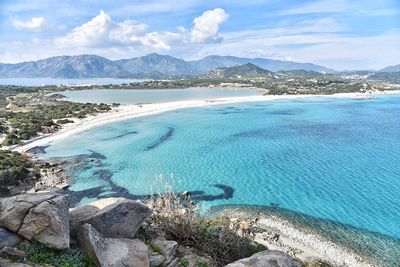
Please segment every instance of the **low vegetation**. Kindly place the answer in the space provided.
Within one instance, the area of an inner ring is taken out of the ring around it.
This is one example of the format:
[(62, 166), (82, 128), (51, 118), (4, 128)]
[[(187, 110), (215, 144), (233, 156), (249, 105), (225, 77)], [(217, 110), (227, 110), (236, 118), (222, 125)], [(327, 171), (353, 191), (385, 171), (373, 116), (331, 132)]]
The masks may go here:
[[(194, 248), (199, 255), (209, 258), (213, 266), (223, 266), (229, 263), (266, 249), (264, 246), (256, 243), (249, 238), (240, 236), (229, 228), (230, 222), (228, 218), (223, 218), (212, 220), (207, 219), (201, 216), (195, 203), (188, 197), (173, 193), (167, 193), (156, 197), (150, 200), (148, 205), (154, 210), (150, 222), (150, 226), (166, 233), (168, 239), (176, 240), (180, 245)], [(209, 266), (206, 261), (199, 259), (196, 266)], [(188, 264), (188, 259), (183, 258), (179, 260), (183, 265)]]
[(0, 133), (6, 134), (2, 144), (8, 146), (18, 144), (22, 141), (31, 139), (41, 133), (50, 133), (56, 131), (64, 124), (73, 122), (72, 118), (84, 118), (88, 115), (94, 115), (101, 112), (107, 112), (112, 108), (107, 104), (84, 103), (76, 103), (62, 100), (59, 94), (52, 95), (48, 93), (58, 89), (54, 87), (29, 87), (7, 86), (0, 87)]
[(58, 267), (93, 267), (95, 266), (83, 253), (79, 248), (75, 248), (68, 250), (64, 250), (58, 251), (47, 247), (41, 243), (37, 242), (33, 242), (31, 243), (25, 243), (18, 246), (18, 250), (19, 249), (27, 254), (26, 260), (33, 263), (40, 264), (47, 264), (51, 266)]
[(39, 172), (35, 165), (29, 159), (17, 152), (13, 152), (6, 150), (0, 150), (0, 197), (7, 194), (9, 191), (9, 187), (32, 184), (31, 183), (35, 180), (40, 176)]

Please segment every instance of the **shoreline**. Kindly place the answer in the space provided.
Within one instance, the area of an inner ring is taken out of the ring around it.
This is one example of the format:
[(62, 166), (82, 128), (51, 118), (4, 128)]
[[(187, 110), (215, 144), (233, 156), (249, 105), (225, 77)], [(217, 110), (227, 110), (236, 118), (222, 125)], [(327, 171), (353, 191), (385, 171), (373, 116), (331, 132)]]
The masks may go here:
[(329, 95), (270, 95), (248, 96), (220, 98), (199, 100), (193, 100), (170, 102), (138, 105), (140, 104), (130, 104), (122, 105), (117, 108), (113, 108), (110, 112), (102, 113), (82, 119), (73, 119), (74, 123), (63, 125), (61, 129), (57, 132), (36, 137), (22, 144), (16, 146), (5, 148), (15, 151), (24, 152), (35, 147), (47, 146), (51, 143), (88, 130), (93, 128), (120, 121), (146, 116), (158, 114), (179, 109), (218, 105), (223, 104), (228, 104), (263, 101), (294, 99), (313, 98), (339, 98), (368, 99), (374, 96), (392, 94), (400, 94), (400, 90), (395, 90), (391, 91), (383, 91), (371, 93), (344, 93)]
[[(276, 215), (267, 211), (255, 212), (252, 208), (240, 207), (226, 207), (216, 213), (211, 212), (211, 217), (216, 216), (227, 216), (231, 221), (245, 222), (249, 222), (257, 220), (257, 222), (252, 224), (252, 229), (254, 229), (254, 241), (263, 245), (269, 249), (282, 251), (304, 262), (311, 262), (315, 260), (320, 260), (335, 266), (370, 267), (377, 266), (362, 256), (364, 255), (354, 253), (344, 246), (335, 242), (331, 241), (316, 231), (310, 230), (297, 225), (293, 223), (289, 220)], [(278, 234), (278, 240), (274, 239)]]

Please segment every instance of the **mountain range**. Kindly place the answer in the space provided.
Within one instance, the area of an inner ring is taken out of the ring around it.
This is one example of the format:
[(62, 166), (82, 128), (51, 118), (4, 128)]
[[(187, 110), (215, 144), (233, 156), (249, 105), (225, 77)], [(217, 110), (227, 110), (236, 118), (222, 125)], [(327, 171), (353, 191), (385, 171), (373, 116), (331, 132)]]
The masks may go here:
[(29, 78), (34, 77), (67, 78), (109, 78), (113, 77), (122, 78), (163, 78), (181, 76), (196, 76), (205, 74), (217, 68), (231, 67), (250, 63), (269, 71), (290, 70), (301, 70), (321, 72), (334, 72), (334, 70), (321, 66), (309, 63), (302, 63), (260, 58), (242, 58), (230, 56), (209, 56), (199, 60), (187, 61), (170, 56), (153, 53), (148, 55), (129, 59), (111, 60), (95, 55), (62, 56), (52, 57), (40, 60), (18, 63), (14, 64), (0, 63), (0, 77), (25, 77)]
[[(332, 73), (337, 72), (332, 69), (310, 63), (302, 63), (262, 58), (243, 58), (231, 56), (220, 56), (216, 55), (208, 56), (203, 59), (188, 61), (167, 55), (162, 55), (153, 53), (148, 55), (129, 59), (111, 60), (100, 56), (94, 55), (60, 56), (52, 57), (35, 61), (23, 62), (14, 64), (0, 63), (0, 77), (5, 77), (16, 78), (21, 77), (32, 78), (32, 77), (61, 78), (163, 78), (185, 76), (195, 76), (204, 75), (218, 69), (244, 65), (249, 63), (270, 72), (300, 70), (322, 73)], [(391, 71), (400, 69), (400, 64), (383, 69), (380, 71)]]

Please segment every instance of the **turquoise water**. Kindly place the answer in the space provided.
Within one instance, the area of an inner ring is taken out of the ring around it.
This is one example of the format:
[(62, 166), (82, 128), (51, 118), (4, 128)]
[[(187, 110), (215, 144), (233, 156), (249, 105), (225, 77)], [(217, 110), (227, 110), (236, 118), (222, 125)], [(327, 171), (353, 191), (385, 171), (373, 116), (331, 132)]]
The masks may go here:
[(396, 239), (400, 238), (400, 96), (390, 96), (367, 100), (361, 100), (321, 98), (285, 101), (270, 101), (179, 110), (115, 123), (89, 130), (66, 140), (57, 142), (48, 147), (42, 158), (77, 156), (73, 169), (75, 179), (70, 189), (81, 192), (82, 202), (89, 201), (89, 198), (111, 194), (136, 196), (150, 194), (164, 189), (159, 182), (159, 176), (173, 185), (174, 191), (192, 191), (195, 198), (200, 199), (204, 208), (225, 204), (245, 204), (271, 206), (385, 235)]
[(227, 97), (248, 96), (261, 95), (262, 93), (255, 89), (216, 88), (203, 88), (171, 89), (150, 89), (128, 90), (107, 89), (99, 90), (84, 90), (66, 91), (58, 92), (69, 98), (68, 99), (69, 101), (80, 102), (86, 102), (105, 103), (110, 104), (115, 103), (126, 104), (149, 103), (155, 103), (177, 101), (220, 98)]

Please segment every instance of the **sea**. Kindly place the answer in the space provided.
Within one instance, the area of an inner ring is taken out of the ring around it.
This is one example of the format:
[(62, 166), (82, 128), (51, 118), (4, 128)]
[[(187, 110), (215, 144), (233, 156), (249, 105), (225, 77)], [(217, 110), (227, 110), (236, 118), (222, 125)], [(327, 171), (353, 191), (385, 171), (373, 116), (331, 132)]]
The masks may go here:
[[(182, 109), (113, 123), (88, 130), (63, 140), (53, 142), (38, 156), (43, 159), (68, 160), (73, 163), (69, 169), (73, 179), (69, 189), (75, 205), (82, 205), (101, 197), (116, 196), (139, 198), (171, 190), (178, 192), (188, 191), (200, 204), (202, 211), (228, 205), (244, 205), (263, 209), (305, 226), (313, 227), (316, 231), (385, 266), (397, 266), (400, 258), (400, 95), (391, 95), (362, 100), (345, 98), (322, 97), (229, 104)], [(147, 102), (120, 92), (113, 97), (109, 91), (88, 92), (81, 91), (66, 93), (74, 101), (116, 102), (133, 97), (128, 102)], [(158, 94), (148, 101), (157, 102)]]

